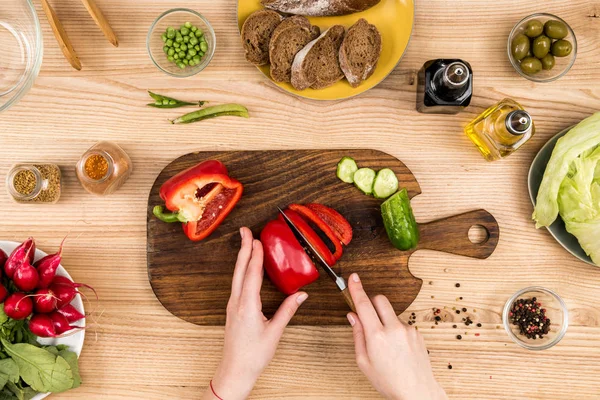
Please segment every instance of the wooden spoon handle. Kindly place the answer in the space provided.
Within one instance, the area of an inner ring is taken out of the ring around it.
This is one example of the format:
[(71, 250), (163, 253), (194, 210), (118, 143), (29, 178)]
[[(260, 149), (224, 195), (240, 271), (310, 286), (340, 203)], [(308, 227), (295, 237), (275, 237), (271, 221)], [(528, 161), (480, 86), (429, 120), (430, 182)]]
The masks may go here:
[(66, 33), (62, 24), (54, 11), (48, 2), (48, 0), (41, 0), (42, 7), (46, 15), (50, 25), (56, 38), (65, 57), (74, 69), (81, 70), (82, 66), (80, 61)]
[(100, 28), (105, 36), (113, 46), (118, 47), (118, 40), (115, 34), (108, 21), (105, 17), (100, 9), (96, 4), (94, 0), (82, 0), (84, 5), (96, 23)]
[[(419, 224), (420, 234), (421, 238), (417, 249), (427, 249), (440, 251), (453, 254), (482, 259), (489, 257), (495, 249), (499, 240), (499, 226), (495, 218), (487, 211), (481, 209), (423, 224)], [(481, 243), (473, 243), (469, 238), (469, 230), (474, 226), (480, 226), (484, 228), (487, 233), (487, 237)]]

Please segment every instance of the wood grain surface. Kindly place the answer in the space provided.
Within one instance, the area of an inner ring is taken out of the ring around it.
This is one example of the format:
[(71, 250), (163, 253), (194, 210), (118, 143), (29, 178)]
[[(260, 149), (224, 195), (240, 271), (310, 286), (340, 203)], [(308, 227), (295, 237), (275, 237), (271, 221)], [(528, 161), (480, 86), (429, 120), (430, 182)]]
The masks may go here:
[[(409, 258), (415, 251), (400, 252), (391, 245), (383, 225), (380, 208), (381, 200), (366, 196), (353, 186), (340, 181), (336, 176), (336, 164), (344, 155), (354, 158), (358, 165), (375, 169), (390, 168), (396, 172), (401, 187), (407, 189), (411, 198), (421, 192), (415, 177), (402, 162), (384, 152), (369, 150), (302, 150), (295, 151), (195, 152), (176, 159), (160, 173), (151, 190), (148, 202), (148, 275), (154, 292), (161, 303), (176, 316), (199, 325), (224, 325), (227, 302), (230, 297), (232, 274), (241, 242), (239, 235), (239, 226), (248, 226), (257, 238), (267, 222), (278, 217), (277, 208), (294, 203), (321, 203), (334, 208), (347, 218), (353, 229), (353, 241), (344, 248), (344, 255), (333, 268), (346, 279), (354, 271), (362, 277), (366, 292), (386, 295), (398, 313), (403, 312), (416, 298), (423, 282), (409, 272)], [(154, 206), (164, 204), (158, 193), (164, 182), (181, 171), (210, 159), (220, 160), (227, 166), (229, 174), (244, 184), (243, 197), (229, 216), (206, 241), (192, 242), (184, 234), (179, 223), (166, 225), (151, 214)], [(437, 250), (484, 259), (490, 256), (498, 243), (499, 231), (497, 223), (489, 213), (481, 210), (421, 225), (422, 236), (418, 248)], [(347, 325), (348, 305), (331, 279), (321, 270), (321, 278), (305, 288), (310, 298), (292, 320), (292, 325)], [(269, 317), (273, 315), (285, 297), (266, 279), (261, 292), (263, 311)], [(490, 237), (478, 244), (470, 242), (468, 232), (472, 226), (484, 226)]]
[[(387, 152), (407, 164), (420, 183), (423, 194), (413, 199), (417, 220), (427, 221), (482, 208), (495, 216), (503, 232), (496, 250), (486, 261), (422, 250), (411, 257), (410, 272), (424, 281), (420, 295), (401, 317), (405, 322), (413, 311), (430, 352), (434, 373), (452, 400), (544, 400), (597, 399), (600, 391), (600, 270), (571, 257), (545, 230), (536, 230), (530, 219), (532, 210), (526, 184), (528, 167), (540, 147), (557, 132), (600, 110), (600, 0), (455, 0), (418, 0), (413, 37), (403, 61), (380, 86), (356, 98), (339, 102), (316, 102), (293, 98), (271, 85), (257, 69), (245, 62), (237, 33), (235, 0), (96, 0), (119, 38), (119, 49), (108, 43), (79, 0), (51, 1), (85, 67), (81, 72), (74, 71), (63, 56), (36, 0), (44, 35), (44, 63), (35, 85), (19, 104), (0, 115), (0, 176), (3, 180), (12, 163), (23, 161), (54, 161), (62, 167), (64, 186), (61, 201), (53, 206), (11, 204), (5, 189), (0, 191), (1, 210), (0, 238), (20, 241), (33, 234), (42, 250), (55, 251), (68, 231), (73, 239), (65, 247), (64, 264), (75, 279), (92, 284), (102, 296), (81, 356), (82, 387), (51, 399), (198, 399), (219, 361), (223, 343), (223, 327), (200, 327), (174, 317), (156, 299), (149, 284), (146, 265), (146, 222), (148, 193), (160, 171), (175, 158), (193, 151), (371, 148)], [(288, 327), (274, 359), (254, 388), (252, 399), (380, 399), (355, 365), (350, 327)], [(576, 63), (568, 75), (553, 83), (537, 84), (524, 80), (513, 69), (506, 56), (506, 39), (513, 25), (525, 16), (538, 11), (552, 12), (568, 21), (577, 35), (579, 50)], [(215, 28), (218, 40), (216, 54), (209, 67), (194, 78), (178, 79), (164, 76), (147, 57), (145, 41), (148, 28), (159, 14), (173, 7), (191, 7), (203, 13)], [(563, 297), (569, 309), (570, 326), (563, 340), (549, 351), (529, 352), (512, 343), (501, 327), (501, 310), (506, 300), (517, 290), (535, 284), (551, 288)], [(531, 142), (502, 162), (486, 163), (463, 133), (463, 127), (487, 107), (506, 96), (520, 101), (535, 117), (537, 132)], [(424, 116), (415, 111), (416, 72), (428, 58), (459, 57), (469, 61), (474, 69), (475, 93), (471, 106), (457, 116)], [(124, 147), (134, 161), (133, 175), (120, 191), (104, 199), (87, 194), (77, 181), (74, 166), (84, 151), (99, 140), (114, 140)], [(185, 126), (173, 126), (167, 122), (180, 111), (147, 108), (147, 89), (188, 100), (209, 100), (216, 104), (238, 102), (249, 107), (251, 119), (222, 118)], [(451, 307), (464, 307), (481, 328), (464, 326)], [(441, 308), (447, 321), (434, 325), (432, 307)]]

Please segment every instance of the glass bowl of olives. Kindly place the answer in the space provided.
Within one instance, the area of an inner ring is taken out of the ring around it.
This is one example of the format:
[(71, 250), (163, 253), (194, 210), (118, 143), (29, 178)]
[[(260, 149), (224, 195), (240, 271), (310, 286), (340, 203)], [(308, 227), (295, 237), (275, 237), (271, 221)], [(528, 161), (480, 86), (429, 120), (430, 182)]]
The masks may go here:
[(537, 82), (550, 82), (558, 79), (566, 74), (574, 64), (577, 52), (577, 43), (575, 35), (570, 26), (563, 20), (555, 15), (543, 13), (537, 13), (522, 19), (512, 30), (508, 39), (508, 55), (511, 63), (517, 72), (527, 79)]

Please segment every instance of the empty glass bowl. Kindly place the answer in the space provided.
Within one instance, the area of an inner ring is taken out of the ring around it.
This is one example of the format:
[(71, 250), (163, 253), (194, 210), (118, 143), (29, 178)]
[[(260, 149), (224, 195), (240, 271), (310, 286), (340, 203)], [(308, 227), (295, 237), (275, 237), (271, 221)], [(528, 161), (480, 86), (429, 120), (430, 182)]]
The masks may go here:
[[(169, 75), (177, 77), (189, 77), (198, 73), (208, 66), (214, 54), (216, 46), (216, 42), (214, 30), (208, 21), (199, 13), (189, 9), (181, 8), (177, 8), (168, 11), (159, 16), (150, 28), (147, 38), (147, 49), (150, 57), (154, 64), (161, 70)], [(168, 56), (163, 49), (165, 45), (162, 36), (170, 26), (177, 30), (187, 22), (189, 22), (194, 26), (203, 31), (208, 48), (199, 63), (193, 66), (187, 66), (183, 69), (179, 67), (174, 63), (168, 60)]]
[[(576, 60), (577, 50), (577, 41), (574, 33), (570, 26), (563, 20), (555, 15), (544, 13), (537, 13), (526, 17), (516, 24), (512, 30), (508, 38), (508, 56), (512, 65), (519, 74), (529, 80), (542, 83), (554, 81), (565, 75), (571, 68)], [(528, 24), (531, 20), (537, 20), (543, 24), (550, 20), (562, 22), (567, 27), (567, 35), (564, 39), (569, 41), (572, 46), (572, 51), (567, 57), (555, 57), (555, 64), (553, 68), (549, 70), (543, 70), (535, 74), (529, 74), (523, 71), (521, 67), (521, 62), (514, 57), (511, 50), (511, 46), (514, 38), (518, 35), (524, 33)]]
[(20, 100), (30, 89), (38, 75), (42, 63), (43, 49), (43, 43), (41, 27), (32, 0), (1, 0), (0, 5), (0, 47), (2, 54), (0, 58), (0, 112), (5, 110)]
[[(529, 350), (543, 350), (551, 348), (559, 342), (564, 336), (568, 327), (568, 311), (565, 303), (556, 293), (548, 289), (537, 286), (532, 286), (519, 291), (512, 296), (505, 304), (502, 317), (504, 327), (511, 339), (516, 343), (522, 347)], [(520, 330), (518, 326), (513, 324), (511, 320), (511, 311), (514, 303), (521, 299), (529, 300), (535, 297), (541, 308), (546, 310), (545, 314), (550, 320), (550, 331), (542, 338), (532, 339), (520, 334)]]

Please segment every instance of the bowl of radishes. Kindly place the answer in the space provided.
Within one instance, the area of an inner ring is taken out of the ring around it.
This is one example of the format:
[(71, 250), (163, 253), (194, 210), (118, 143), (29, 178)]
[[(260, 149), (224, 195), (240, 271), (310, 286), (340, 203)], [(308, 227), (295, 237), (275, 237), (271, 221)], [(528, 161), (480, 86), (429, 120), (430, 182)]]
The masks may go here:
[[(60, 264), (62, 255), (62, 243), (56, 253), (49, 255), (36, 248), (34, 238), (30, 238), (21, 244), (7, 241), (0, 241), (0, 301), (3, 313), (2, 319), (21, 327), (22, 332), (16, 332), (19, 339), (11, 340), (12, 344), (27, 342), (21, 336), (28, 336), (35, 339), (41, 348), (48, 349), (50, 345), (65, 348), (79, 356), (83, 345), (85, 333), (85, 313), (82, 299), (78, 288), (89, 286), (73, 282), (72, 278)], [(48, 394), (38, 387), (35, 400), (41, 399)], [(21, 381), (27, 383), (26, 376), (21, 376)]]

